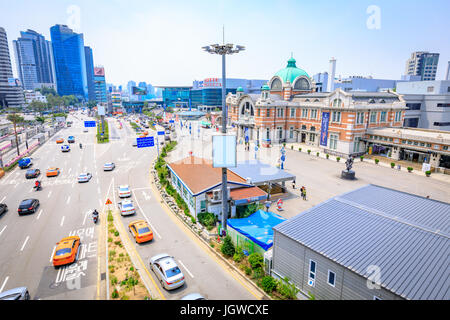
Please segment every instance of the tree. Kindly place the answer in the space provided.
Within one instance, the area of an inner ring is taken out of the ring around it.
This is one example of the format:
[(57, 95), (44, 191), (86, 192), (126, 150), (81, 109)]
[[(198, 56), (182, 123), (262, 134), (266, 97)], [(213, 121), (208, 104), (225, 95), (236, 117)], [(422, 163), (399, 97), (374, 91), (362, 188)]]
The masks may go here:
[(46, 103), (40, 101), (34, 100), (28, 105), (28, 108), (34, 111), (34, 112), (38, 112), (40, 115), (41, 116), (44, 111), (47, 110), (48, 106)]
[(224, 241), (221, 248), (221, 252), (225, 255), (228, 256), (233, 256), (235, 252), (235, 249), (230, 236), (228, 234), (224, 239)]
[(12, 110), (13, 112), (13, 113), (8, 115), (6, 119), (13, 123), (14, 127), (15, 139), (16, 141), (17, 155), (20, 155), (19, 148), (18, 138), (17, 133), (17, 125), (20, 124), (24, 122), (24, 118), (16, 113), (16, 110)]

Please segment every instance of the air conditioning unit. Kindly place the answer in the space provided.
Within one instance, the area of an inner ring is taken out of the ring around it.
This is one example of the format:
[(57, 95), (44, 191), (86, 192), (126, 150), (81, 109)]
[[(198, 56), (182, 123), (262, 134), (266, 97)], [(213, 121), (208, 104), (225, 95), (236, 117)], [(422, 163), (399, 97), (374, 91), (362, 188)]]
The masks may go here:
[(222, 195), (222, 190), (218, 189), (214, 190), (213, 191), (212, 200), (215, 201), (221, 201)]
[(272, 248), (264, 253), (264, 269), (266, 274), (271, 275), (272, 264), (273, 258), (273, 253)]

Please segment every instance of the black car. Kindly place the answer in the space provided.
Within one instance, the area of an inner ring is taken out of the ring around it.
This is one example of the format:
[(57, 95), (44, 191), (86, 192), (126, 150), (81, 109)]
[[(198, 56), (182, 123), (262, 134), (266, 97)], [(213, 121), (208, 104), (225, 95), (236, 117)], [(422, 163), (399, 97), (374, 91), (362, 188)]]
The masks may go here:
[(4, 214), (8, 209), (7, 205), (3, 203), (0, 203), (0, 216)]
[(18, 214), (21, 215), (27, 213), (34, 213), (39, 205), (40, 204), (38, 199), (25, 199), (27, 200), (22, 200), (22, 201), (19, 206), (18, 210)]
[(38, 169), (31, 169), (27, 170), (27, 171), (25, 175), (26, 179), (30, 179), (38, 177), (40, 174), (40, 170)]

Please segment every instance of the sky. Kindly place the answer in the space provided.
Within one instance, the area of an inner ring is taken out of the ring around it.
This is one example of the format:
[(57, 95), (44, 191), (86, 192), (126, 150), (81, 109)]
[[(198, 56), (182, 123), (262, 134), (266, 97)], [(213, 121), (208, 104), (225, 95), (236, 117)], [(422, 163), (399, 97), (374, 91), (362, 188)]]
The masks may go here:
[(20, 37), (20, 31), (31, 29), (41, 33), (50, 41), (50, 27), (56, 24), (66, 24), (77, 32), (83, 33), (85, 44), (93, 48), (94, 64), (105, 66), (106, 82), (125, 86), (130, 79), (136, 82), (144, 81), (155, 86), (174, 85), (191, 85), (193, 80), (201, 80), (212, 77), (221, 77), (221, 60), (219, 56), (206, 53), (200, 48), (206, 45), (223, 42), (223, 27), (225, 30), (225, 42), (246, 46), (246, 51), (226, 57), (227, 78), (269, 79), (279, 70), (285, 67), (291, 55), (296, 59), (298, 67), (303, 69), (311, 76), (319, 72), (329, 71), (329, 58), (336, 57), (336, 75), (344, 77), (355, 75), (386, 79), (399, 79), (404, 72), (406, 61), (414, 51), (440, 52), (437, 79), (443, 79), (450, 59), (450, 0), (313, 0), (173, 0), (158, 1), (147, 0), (0, 0), (0, 24), (7, 32), (14, 73), (17, 78), (12, 41)]

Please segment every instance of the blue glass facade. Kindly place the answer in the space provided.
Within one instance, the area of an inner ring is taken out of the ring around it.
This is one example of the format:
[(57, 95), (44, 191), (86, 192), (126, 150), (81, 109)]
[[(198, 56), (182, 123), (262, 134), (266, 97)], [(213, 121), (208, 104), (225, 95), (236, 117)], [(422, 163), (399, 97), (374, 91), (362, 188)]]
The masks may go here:
[(163, 90), (162, 94), (163, 102), (166, 107), (188, 107), (190, 104), (190, 97), (191, 99), (190, 92), (191, 87), (164, 87)]
[[(192, 106), (206, 105), (207, 106), (222, 106), (222, 88), (205, 88), (203, 89), (192, 90), (191, 93)], [(231, 93), (235, 94), (237, 89), (226, 88), (226, 94)]]
[(94, 66), (92, 49), (90, 47), (86, 46), (87, 47), (84, 47), (85, 52), (86, 70), (86, 74), (88, 90), (88, 100), (91, 101), (96, 101), (95, 87), (94, 76)]
[(56, 25), (50, 28), (54, 59), (58, 95), (74, 95), (78, 98), (84, 100), (88, 100), (88, 88), (84, 44), (83, 34), (74, 33), (71, 29), (64, 25)]

